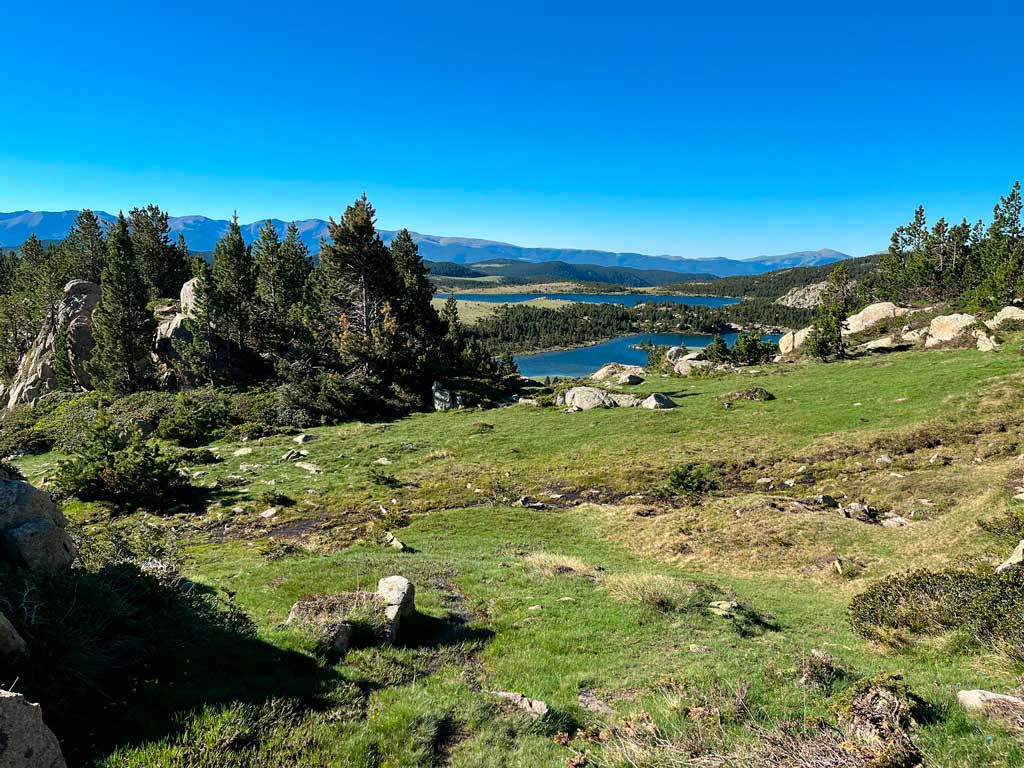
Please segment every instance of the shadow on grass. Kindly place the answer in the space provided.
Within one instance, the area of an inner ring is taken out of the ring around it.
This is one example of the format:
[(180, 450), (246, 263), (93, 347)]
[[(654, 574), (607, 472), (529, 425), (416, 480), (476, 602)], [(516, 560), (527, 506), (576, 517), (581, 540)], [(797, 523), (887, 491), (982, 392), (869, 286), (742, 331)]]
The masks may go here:
[(0, 663), (0, 681), (7, 687), (17, 678), (16, 690), (42, 705), (45, 720), (58, 736), (69, 765), (82, 765), (120, 747), (128, 747), (180, 733), (182, 716), (205, 706), (232, 703), (260, 704), (274, 697), (289, 697), (313, 709), (337, 683), (337, 674), (303, 654), (283, 650), (257, 639), (252, 622), (233, 604), (232, 595), (222, 596), (176, 577), (170, 580), (143, 573), (133, 565), (117, 564), (93, 572), (75, 571), (53, 580), (37, 580), (21, 572), (0, 573), (0, 605), (29, 643), (29, 655)]

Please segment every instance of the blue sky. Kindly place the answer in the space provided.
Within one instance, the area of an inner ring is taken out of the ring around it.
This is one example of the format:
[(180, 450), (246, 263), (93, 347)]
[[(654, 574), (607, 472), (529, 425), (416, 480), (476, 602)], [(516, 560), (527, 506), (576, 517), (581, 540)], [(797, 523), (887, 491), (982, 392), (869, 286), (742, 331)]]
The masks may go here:
[(857, 255), (885, 246), (890, 232), (924, 202), (932, 216), (987, 218), (996, 199), (1024, 174), (1023, 3), (849, 3), (841, 13), (822, 4), (729, 2), (717, 13), (709, 3), (391, 3), (178, 1), (166, 4), (53, 2), (11, 3), (4, 9), (4, 83), (0, 93), (0, 210), (116, 209), (154, 201), (175, 215), (301, 218), (335, 216), (363, 189), (377, 206), (381, 226), (437, 234), (485, 237), (530, 246), (588, 247), (687, 256), (746, 256), (830, 247)]

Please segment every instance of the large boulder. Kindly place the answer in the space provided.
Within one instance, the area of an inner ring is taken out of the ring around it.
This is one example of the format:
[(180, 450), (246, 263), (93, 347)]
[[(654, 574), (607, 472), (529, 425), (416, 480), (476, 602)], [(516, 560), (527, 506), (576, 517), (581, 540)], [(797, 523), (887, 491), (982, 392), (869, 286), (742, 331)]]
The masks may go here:
[(998, 311), (994, 317), (984, 324), (991, 330), (998, 330), (1003, 324), (1010, 323), (1024, 323), (1024, 309), (1014, 306), (1007, 306)]
[(927, 337), (925, 341), (925, 347), (930, 348), (954, 341), (962, 336), (977, 323), (977, 318), (973, 315), (965, 313), (954, 313), (933, 318), (928, 328)]
[(638, 374), (627, 372), (618, 375), (615, 380), (617, 384), (631, 386), (638, 385), (644, 382), (644, 378)]
[(711, 362), (704, 360), (689, 360), (685, 359), (677, 362), (673, 368), (674, 372), (679, 375), (686, 376), (698, 371), (709, 369), (711, 366)]
[(27, 651), (27, 644), (20, 634), (3, 613), (0, 613), (0, 657), (15, 656), (23, 653)]
[(606, 364), (589, 376), (592, 381), (602, 381), (629, 374), (637, 376), (642, 376), (645, 372), (643, 366), (621, 364), (614, 362)]
[(186, 344), (192, 342), (192, 335), (187, 326), (185, 313), (180, 312), (174, 305), (162, 306), (153, 310), (157, 320), (156, 347), (156, 353), (158, 360), (165, 361), (176, 359), (179, 355), (174, 342), (179, 341)]
[(432, 396), (434, 407), (436, 411), (446, 411), (461, 408), (463, 404), (460, 397), (446, 388), (439, 382), (434, 382), (432, 386)]
[(641, 402), (641, 408), (654, 410), (671, 409), (676, 407), (676, 403), (669, 397), (661, 393), (654, 393)]
[(63, 570), (70, 566), (77, 553), (75, 546), (66, 531), (66, 520), (60, 509), (46, 493), (21, 480), (0, 478), (0, 559), (37, 572), (48, 573)]
[(7, 768), (67, 768), (56, 737), (43, 721), (41, 707), (26, 700), (21, 694), (0, 690), (0, 766)]
[(802, 346), (806, 340), (811, 330), (811, 326), (797, 331), (791, 331), (781, 337), (778, 343), (781, 354), (785, 355), (794, 352)]
[(899, 306), (891, 302), (880, 302), (869, 305), (863, 309), (847, 318), (844, 324), (843, 334), (845, 335), (857, 333), (867, 329), (884, 320), (900, 317), (913, 311)]
[(617, 407), (618, 404), (609, 393), (599, 388), (586, 386), (574, 387), (556, 397), (556, 404), (572, 409), (584, 411), (596, 408), (606, 408)]
[(981, 689), (974, 690), (963, 690), (958, 693), (958, 702), (965, 711), (985, 715), (1011, 730), (1018, 732), (1024, 730), (1024, 700), (1015, 696), (997, 693)]
[(680, 346), (673, 346), (666, 350), (664, 357), (665, 362), (670, 365), (673, 366), (688, 354), (687, 348)]
[(634, 395), (623, 393), (609, 393), (610, 398), (612, 399), (617, 407), (637, 407), (641, 404), (642, 400)]
[(93, 312), (100, 297), (100, 288), (96, 284), (82, 280), (73, 280), (66, 284), (54, 314), (45, 318), (38, 335), (21, 360), (18, 370), (6, 390), (7, 408), (20, 404), (34, 404), (41, 396), (57, 389), (57, 368), (58, 340), (63, 337), (64, 348), (59, 352), (67, 357), (72, 384), (83, 390), (91, 388), (91, 381), (85, 367), (95, 343), (92, 334)]
[(198, 278), (193, 278), (182, 285), (179, 297), (181, 313), (187, 318), (191, 319), (194, 315), (196, 303), (196, 287), (198, 283)]

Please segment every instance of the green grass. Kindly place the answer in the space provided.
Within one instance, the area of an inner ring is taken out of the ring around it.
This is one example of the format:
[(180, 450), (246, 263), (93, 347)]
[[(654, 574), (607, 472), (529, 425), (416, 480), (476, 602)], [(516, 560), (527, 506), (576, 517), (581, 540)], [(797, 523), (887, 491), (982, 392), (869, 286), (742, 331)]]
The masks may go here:
[[(146, 518), (183, 544), (190, 578), (229, 591), (258, 627), (260, 648), (313, 665), (288, 683), (272, 670), (245, 669), (232, 681), (189, 679), (162, 705), (153, 689), (145, 716), (158, 721), (144, 738), (98, 745), (92, 754), (98, 765), (560, 766), (578, 750), (600, 759), (600, 747), (579, 737), (564, 747), (553, 739), (556, 730), (648, 712), (666, 732), (697, 739), (720, 754), (754, 743), (752, 727), (834, 717), (835, 696), (857, 678), (899, 672), (935, 713), (911, 735), (933, 766), (1024, 765), (1024, 750), (1010, 734), (960, 713), (954, 698), (963, 687), (1013, 691), (1022, 669), (1005, 656), (936, 639), (895, 652), (855, 635), (845, 618), (849, 599), (879, 577), (910, 568), (995, 557), (1009, 548), (976, 524), (1012, 506), (1007, 478), (1022, 482), (1019, 411), (1024, 361), (1008, 342), (999, 352), (914, 352), (830, 364), (800, 363), (710, 379), (653, 378), (629, 391), (669, 393), (680, 405), (672, 412), (619, 409), (572, 414), (527, 407), (417, 415), (388, 424), (355, 424), (313, 430), (307, 459), (326, 470), (312, 475), (279, 458), (295, 444), (286, 436), (213, 446), (222, 461), (193, 469), (210, 473), (196, 483), (220, 483), (199, 511)], [(293, 602), (306, 595), (373, 588), (378, 578), (397, 572), (414, 581), (422, 617), (409, 646), (359, 649), (340, 661), (322, 657), (313, 639), (283, 623)], [(843, 494), (913, 518), (907, 528), (882, 528), (828, 513), (782, 511), (764, 504), (818, 493)], [(723, 485), (702, 500), (652, 498), (671, 470), (687, 461), (722, 467)], [(799, 666), (813, 647), (829, 651), (848, 674), (833, 692), (801, 686)], [(112, 520), (101, 506), (73, 503), (68, 514), (94, 531), (138, 524), (142, 514)], [(539, 723), (501, 703), (493, 690), (516, 691), (549, 703), (552, 715)], [(778, 399), (723, 407), (718, 396), (755, 383)], [(18, 466), (34, 481), (52, 475), (56, 455), (21, 458)], [(616, 711), (605, 717), (582, 710), (576, 697), (589, 690)], [(705, 601), (724, 596), (741, 604), (737, 619), (712, 615)], [(413, 551), (398, 553), (375, 543), (384, 529), (393, 529)], [(261, 518), (268, 488), (297, 501)], [(719, 711), (713, 728), (704, 728), (692, 715), (699, 706)], [(522, 495), (547, 505), (542, 510), (514, 505)], [(848, 564), (843, 576), (834, 572), (835, 558)], [(929, 462), (937, 450), (950, 461)], [(894, 463), (875, 463), (884, 452)]]

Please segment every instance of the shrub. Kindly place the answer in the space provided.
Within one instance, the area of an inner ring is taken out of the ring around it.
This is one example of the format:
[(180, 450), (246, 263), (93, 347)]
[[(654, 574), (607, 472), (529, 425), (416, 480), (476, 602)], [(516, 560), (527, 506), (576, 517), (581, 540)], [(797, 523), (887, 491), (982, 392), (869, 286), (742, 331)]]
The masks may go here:
[(687, 462), (674, 468), (661, 488), (655, 490), (654, 495), (663, 497), (674, 496), (686, 496), (692, 498), (700, 497), (718, 488), (719, 484), (713, 468), (706, 464), (699, 464)]
[(732, 360), (741, 365), (756, 365), (764, 363), (772, 359), (779, 351), (777, 345), (770, 342), (763, 341), (757, 333), (743, 333), (738, 336), (731, 351)]
[(159, 437), (174, 440), (183, 445), (192, 447), (208, 443), (217, 438), (231, 422), (229, 404), (226, 396), (212, 389), (189, 391), (178, 395), (174, 408), (160, 423), (158, 431)]
[(156, 502), (179, 490), (183, 482), (177, 461), (163, 454), (154, 442), (145, 440), (137, 430), (125, 431), (115, 426), (105, 412), (101, 410), (88, 430), (85, 440), (77, 455), (59, 464), (57, 482), (61, 489), (81, 499), (110, 501), (119, 505)]
[(712, 343), (707, 346), (703, 351), (706, 359), (713, 364), (726, 363), (732, 361), (732, 353), (722, 335), (716, 335)]
[(260, 492), (256, 499), (259, 503), (268, 507), (275, 506), (280, 506), (285, 507), (294, 505), (295, 501), (288, 496), (272, 488)]
[(1024, 652), (1024, 572), (1014, 569), (999, 574), (986, 570), (951, 569), (942, 571), (918, 570), (882, 579), (850, 602), (849, 615), (851, 626), (864, 637), (898, 645), (906, 635), (924, 635), (955, 631), (972, 642), (1007, 651), (1016, 656)]

